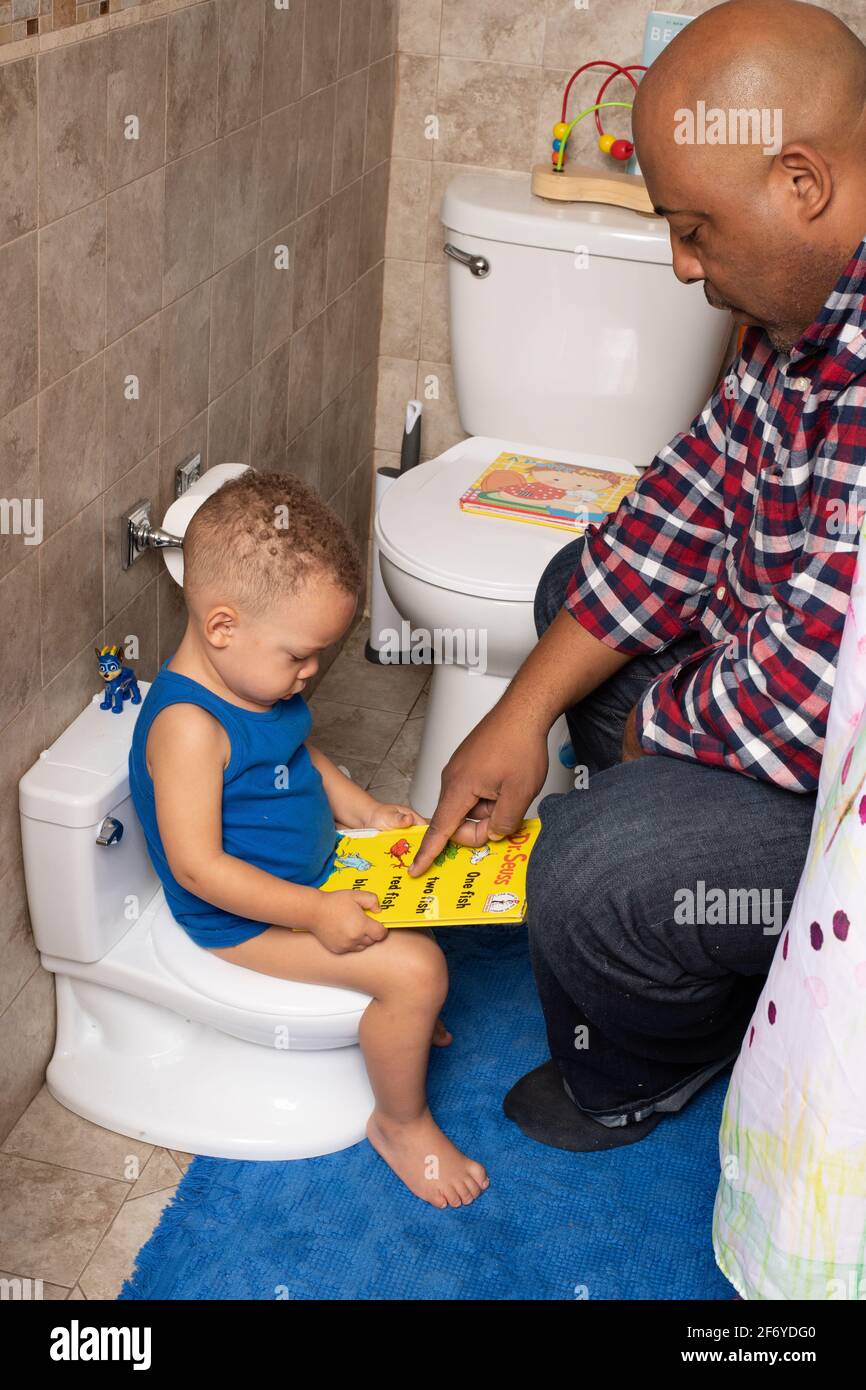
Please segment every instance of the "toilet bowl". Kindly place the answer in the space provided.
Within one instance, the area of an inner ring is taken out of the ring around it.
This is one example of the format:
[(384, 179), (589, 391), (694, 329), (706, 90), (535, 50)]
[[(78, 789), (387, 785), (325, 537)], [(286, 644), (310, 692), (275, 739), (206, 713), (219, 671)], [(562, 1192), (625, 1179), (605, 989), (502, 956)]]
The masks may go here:
[[(503, 451), (634, 474), (697, 415), (713, 390), (731, 333), (731, 315), (711, 309), (699, 285), (684, 285), (675, 278), (666, 221), (605, 205), (550, 203), (531, 194), (529, 175), (479, 170), (454, 177), (445, 192), (440, 213), (447, 261), (451, 362), (460, 423), (470, 437), (399, 476), (383, 495), (375, 520), (375, 543), (385, 588), (412, 635), (403, 647), (430, 645), (435, 669), (410, 796), (414, 808), (428, 817), (437, 805), (442, 769), (458, 744), (496, 703), (536, 641), (532, 602), (543, 570), (553, 555), (577, 533), (460, 511), (459, 497)], [(549, 777), (528, 812), (534, 814), (542, 795), (571, 788), (574, 778), (557, 756), (568, 734), (561, 717), (549, 733)], [(371, 634), (375, 648), (383, 646), (382, 634)], [(435, 633), (451, 634), (437, 644)]]
[(336, 1151), (363, 1139), (373, 1100), (358, 1042), (358, 1026), (370, 997), (355, 991), (276, 979), (235, 965), (196, 945), (173, 917), (152, 868), (129, 791), (127, 760), (138, 707), (125, 705), (121, 714), (100, 710), (98, 695), (22, 778), (19, 793), (25, 873), (34, 936), (45, 968), (56, 976), (57, 1038), (45, 1079), (50, 1093), (64, 1106), (99, 1125), (147, 1143), (215, 1157), (260, 1159), (306, 1158)]

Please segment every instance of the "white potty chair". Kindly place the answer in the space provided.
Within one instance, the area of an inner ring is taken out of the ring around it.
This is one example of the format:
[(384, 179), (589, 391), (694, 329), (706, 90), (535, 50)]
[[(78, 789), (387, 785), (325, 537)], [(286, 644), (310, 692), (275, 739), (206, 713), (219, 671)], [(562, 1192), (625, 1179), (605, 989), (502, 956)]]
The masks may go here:
[(363, 1139), (373, 1100), (358, 1042), (358, 1026), (370, 997), (353, 991), (277, 979), (235, 965), (196, 945), (173, 918), (152, 868), (129, 792), (127, 761), (137, 709), (127, 704), (120, 715), (100, 710), (98, 695), (20, 781), (20, 807), (25, 870), (32, 925), (43, 965), (56, 976), (57, 1038), (46, 1078), (49, 1091), (61, 1104), (95, 1123), (144, 1142), (214, 1157), (257, 1159), (306, 1158), (337, 1151)]

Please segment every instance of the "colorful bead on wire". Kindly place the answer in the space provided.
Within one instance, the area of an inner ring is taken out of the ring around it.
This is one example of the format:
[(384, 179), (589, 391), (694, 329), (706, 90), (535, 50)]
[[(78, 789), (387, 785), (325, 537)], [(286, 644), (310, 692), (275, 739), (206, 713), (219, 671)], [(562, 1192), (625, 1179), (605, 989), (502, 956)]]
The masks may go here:
[[(604, 131), (599, 113), (602, 108), (615, 107), (632, 108), (633, 103), (618, 101), (602, 101), (607, 88), (616, 77), (625, 75), (636, 92), (638, 83), (631, 73), (646, 70), (646, 66), (641, 64), (622, 66), (607, 60), (596, 60), (583, 65), (574, 72), (567, 83), (563, 96), (561, 119), (553, 126), (552, 161), (554, 172), (562, 172), (567, 142), (572, 130), (585, 116), (594, 113), (599, 136), (597, 145), (601, 151), (618, 161), (625, 162), (633, 154), (634, 146), (631, 140), (616, 137)], [(568, 96), (575, 79), (586, 70), (600, 66), (614, 69), (606, 77), (597, 95), (595, 103), (584, 110), (570, 122), (566, 120)]]

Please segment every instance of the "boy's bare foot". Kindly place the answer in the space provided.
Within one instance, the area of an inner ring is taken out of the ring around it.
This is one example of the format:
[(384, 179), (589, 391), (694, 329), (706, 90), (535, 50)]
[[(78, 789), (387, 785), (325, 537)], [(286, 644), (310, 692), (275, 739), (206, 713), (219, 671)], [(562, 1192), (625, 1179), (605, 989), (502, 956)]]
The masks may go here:
[(453, 1036), (444, 1024), (443, 1020), (440, 1017), (436, 1022), (432, 1038), (432, 1045), (439, 1047), (444, 1047), (449, 1045), (453, 1040)]
[(417, 1120), (406, 1124), (397, 1124), (374, 1111), (367, 1124), (367, 1135), (373, 1147), (414, 1195), (440, 1209), (470, 1205), (490, 1183), (483, 1166), (470, 1159), (453, 1145), (434, 1120), (428, 1109)]

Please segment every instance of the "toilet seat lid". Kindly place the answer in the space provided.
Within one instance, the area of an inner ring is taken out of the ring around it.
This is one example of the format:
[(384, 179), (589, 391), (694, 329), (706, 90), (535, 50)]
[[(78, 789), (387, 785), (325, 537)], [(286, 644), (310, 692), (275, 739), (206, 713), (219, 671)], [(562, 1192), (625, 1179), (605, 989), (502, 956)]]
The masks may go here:
[(172, 975), (197, 993), (217, 1002), (249, 1013), (314, 1018), (363, 1012), (371, 1000), (369, 996), (349, 989), (288, 980), (262, 974), (217, 956), (194, 942), (174, 917), (167, 902), (164, 900), (154, 917), (151, 929), (151, 942), (161, 965)]
[(532, 602), (540, 576), (551, 558), (580, 532), (462, 512), (458, 498), (502, 452), (525, 454), (540, 458), (639, 475), (627, 460), (478, 436), (465, 439), (441, 455), (400, 475), (382, 496), (376, 516), (375, 536), (379, 549), (398, 569), (438, 587), (475, 596), (520, 602)]

